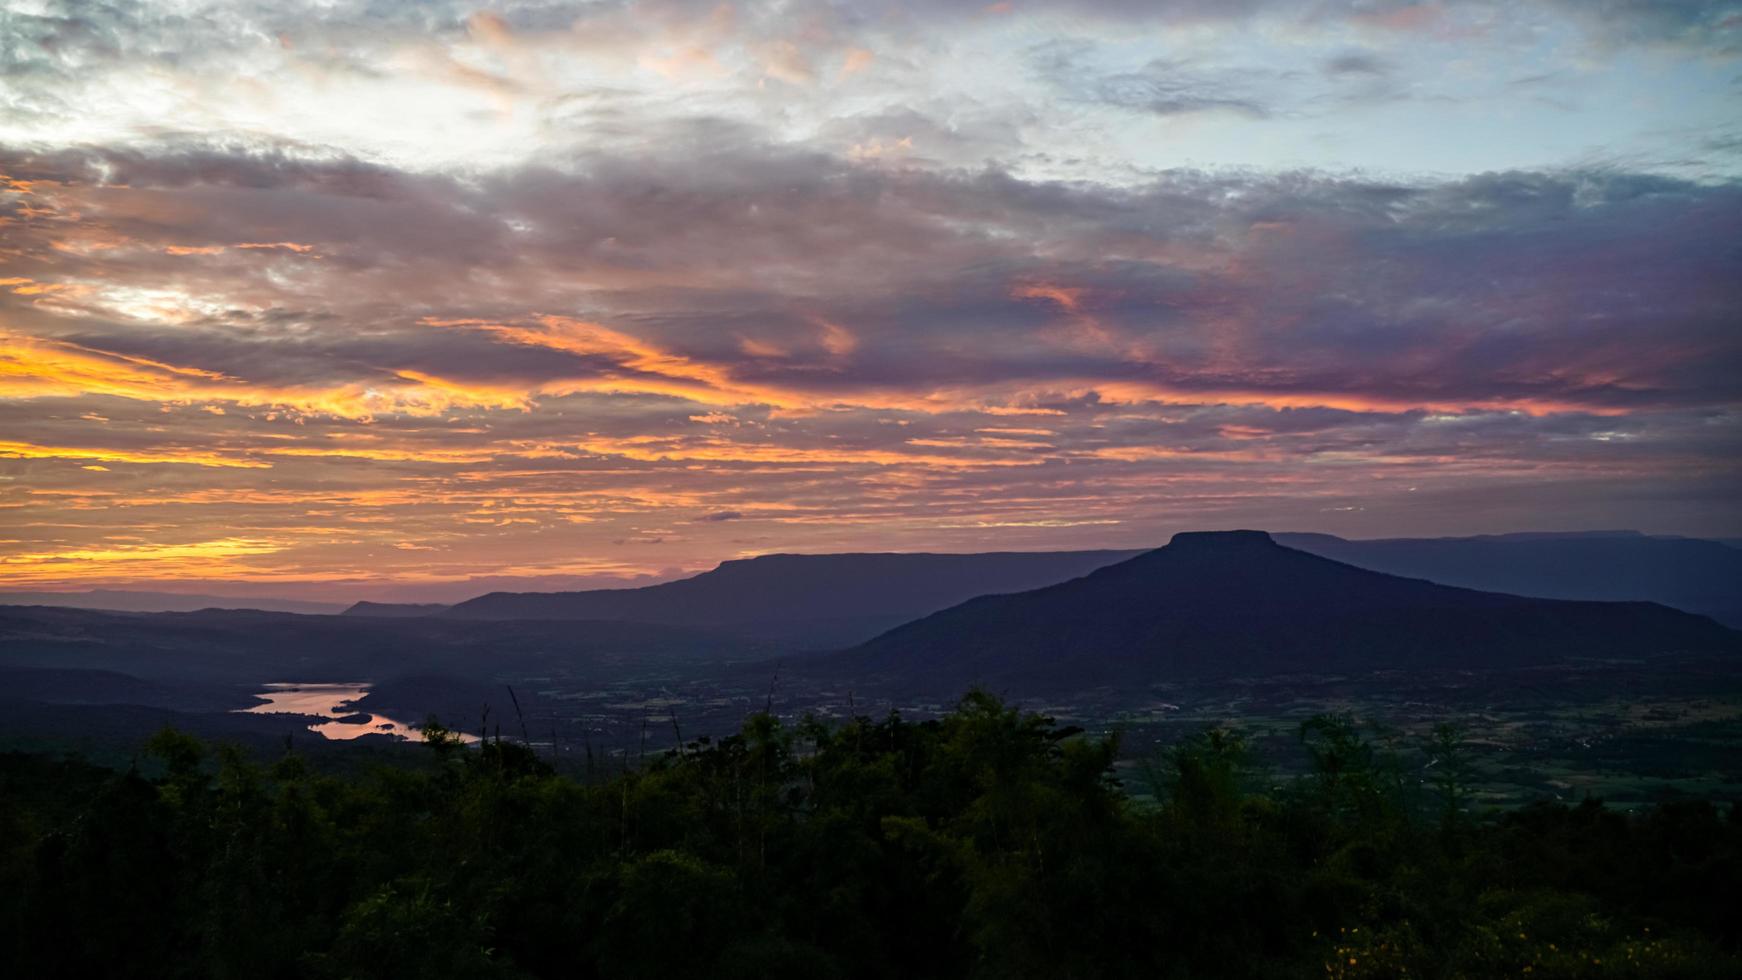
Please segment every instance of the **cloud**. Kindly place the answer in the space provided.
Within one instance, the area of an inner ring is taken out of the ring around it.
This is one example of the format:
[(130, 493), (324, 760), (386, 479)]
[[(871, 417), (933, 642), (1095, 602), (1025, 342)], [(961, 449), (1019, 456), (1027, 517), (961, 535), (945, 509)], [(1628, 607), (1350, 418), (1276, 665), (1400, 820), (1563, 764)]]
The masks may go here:
[(1387, 76), (1394, 70), (1388, 61), (1371, 53), (1362, 51), (1349, 51), (1335, 56), (1327, 60), (1323, 66), (1324, 73), (1333, 77), (1358, 76)]
[[(764, 549), (1132, 546), (1186, 526), (1273, 525), (1362, 533), (1500, 530), (1557, 521), (1731, 532), (1742, 443), (1742, 356), (1733, 325), (1741, 297), (1742, 189), (1723, 135), (1703, 126), (1734, 35), (1716, 4), (1606, 5), (1608, 25), (1572, 6), (1079, 2), (988, 13), (984, 3), (723, 5), (662, 2), (460, 4), (53, 6), (9, 19), (0, 132), (0, 494), (8, 580), (87, 582), (202, 575), (387, 589), (386, 583), (613, 581)], [(1636, 58), (1670, 58), (1677, 71), (1639, 75)]]
[(1272, 115), (1272, 108), (1250, 93), (1251, 81), (1268, 73), (1204, 68), (1183, 60), (1158, 58), (1130, 71), (1105, 71), (1094, 66), (1095, 47), (1082, 42), (1055, 41), (1040, 45), (1030, 56), (1039, 75), (1074, 99), (1162, 116), (1172, 116), (1211, 112), (1228, 112), (1259, 119)]
[[(746, 146), (714, 161), (727, 173), (678, 172), (673, 161), (597, 157), (573, 174), (534, 168), (475, 181), (377, 174), (363, 189), (340, 178), (358, 166), (203, 156), (198, 181), (176, 160), (88, 159), (29, 200), (38, 217), (21, 224), (19, 279), (61, 288), (9, 299), (21, 325), (6, 374), (14, 391), (230, 401), (351, 415), (438, 414), (465, 407), (523, 410), (541, 399), (586, 393), (648, 395), (726, 410), (743, 404), (809, 412), (835, 404), (915, 409), (1000, 400), (1038, 388), (1273, 403), (1612, 411), (1733, 399), (1722, 327), (1733, 292), (1716, 287), (1735, 267), (1721, 243), (1736, 232), (1737, 188), (1604, 172), (1498, 174), (1416, 185), (1297, 175), (1246, 177), (1172, 173), (1136, 189), (1095, 188), (982, 175), (858, 172), (833, 158)], [(299, 249), (166, 256), (163, 241), (188, 241), (223, 220), (233, 241), (271, 240), (289, 224), (326, 258), (315, 264)], [(50, 244), (83, 237), (117, 243), (70, 259)], [(1658, 331), (1652, 351), (1636, 349), (1643, 323)], [(255, 261), (276, 263), (277, 282), (253, 275)], [(82, 182), (79, 173), (115, 172), (114, 183)], [(147, 226), (138, 216), (174, 198)]]

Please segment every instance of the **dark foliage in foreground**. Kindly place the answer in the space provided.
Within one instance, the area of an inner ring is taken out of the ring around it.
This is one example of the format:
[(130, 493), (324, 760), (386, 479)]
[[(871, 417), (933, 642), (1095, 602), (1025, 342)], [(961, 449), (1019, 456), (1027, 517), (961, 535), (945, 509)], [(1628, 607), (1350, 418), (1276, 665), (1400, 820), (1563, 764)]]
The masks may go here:
[(558, 774), (524, 746), (498, 741), (467, 749), (440, 737), (418, 763), (344, 776), (321, 775), (293, 755), (266, 767), (171, 732), (153, 740), (158, 779), (37, 756), (0, 756), (0, 937), (10, 976), (371, 977), (1492, 977), (1713, 977), (1738, 975), (1742, 929), (1732, 902), (1742, 871), (1742, 830), (1735, 812), (1681, 803), (1631, 817), (1596, 806), (1543, 806), (1483, 819), (1465, 812), (1459, 743), (1451, 731), (1406, 756), (1366, 738), (1345, 718), (1317, 718), (1300, 733), (1315, 774), (1258, 792), (1238, 735), (1213, 731), (1177, 748), (1154, 768), (1160, 803), (1131, 798), (1112, 777), (1115, 748), (973, 694), (941, 722), (859, 721), (837, 727), (753, 717), (740, 735), (668, 756), (637, 771), (586, 780)]

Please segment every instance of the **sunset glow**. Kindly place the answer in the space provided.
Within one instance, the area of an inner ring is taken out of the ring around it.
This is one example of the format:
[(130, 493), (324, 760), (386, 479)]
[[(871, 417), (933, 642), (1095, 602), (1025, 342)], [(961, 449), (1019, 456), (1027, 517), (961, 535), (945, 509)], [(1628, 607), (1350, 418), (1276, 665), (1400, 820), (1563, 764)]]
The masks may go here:
[(36, 0), (1, 19), (0, 198), (0, 588), (242, 586), (285, 597), (455, 600), (492, 588), (539, 589), (638, 582), (765, 552), (1131, 548), (1160, 545), (1177, 529), (1256, 526), (1358, 537), (1629, 527), (1662, 534), (1742, 537), (1742, 17), (1728, 4), (1405, 2), (720, 3), (655, 0), (499, 4), (167, 2), (110, 7)]

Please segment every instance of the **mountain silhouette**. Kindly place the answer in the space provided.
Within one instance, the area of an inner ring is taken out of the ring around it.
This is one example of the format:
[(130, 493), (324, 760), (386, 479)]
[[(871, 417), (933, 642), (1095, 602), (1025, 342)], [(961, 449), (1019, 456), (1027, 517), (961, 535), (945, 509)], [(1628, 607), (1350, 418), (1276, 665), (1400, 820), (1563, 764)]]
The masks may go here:
[(946, 691), (977, 683), (1008, 693), (1031, 694), (1202, 677), (1423, 668), (1476, 668), (1557, 662), (1565, 659), (1738, 651), (1741, 636), (1706, 618), (1648, 603), (1545, 600), (1463, 589), (1379, 573), (1281, 546), (1262, 531), (1178, 533), (1169, 545), (1065, 583), (1017, 594), (983, 596), (892, 630), (853, 650), (829, 658), (829, 669), (847, 676), (880, 677), (907, 688)]
[(1742, 551), (1721, 542), (1688, 538), (1644, 535), (1634, 530), (1567, 533), (1528, 533), (1452, 538), (1349, 540), (1325, 534), (1277, 534), (1277, 543), (1372, 570), (1427, 579), (1442, 584), (1542, 598), (1651, 601), (1712, 617), (1733, 628), (1742, 628)]
[(691, 665), (712, 660), (765, 658), (778, 651), (739, 637), (683, 627), (623, 621), (459, 621), (437, 618), (313, 616), (269, 612), (209, 610), (185, 613), (123, 613), (55, 607), (0, 607), (0, 668), (113, 671), (151, 680), (191, 680), (224, 682), (370, 680), (413, 673), (484, 679), (521, 669), (544, 672), (553, 664), (574, 666), (599, 662)]
[(713, 570), (687, 579), (638, 588), (549, 593), (492, 593), (452, 606), (442, 615), (453, 618), (509, 620), (546, 619), (624, 620), (729, 631), (767, 641), (833, 649), (864, 641), (896, 625), (980, 595), (1027, 590), (1071, 579), (1138, 554), (1133, 551), (955, 554), (777, 554), (724, 562)]
[(345, 607), (342, 603), (335, 603), (267, 597), (248, 597), (127, 590), (94, 589), (74, 592), (0, 592), (0, 606), (38, 606), (130, 612), (193, 612), (207, 609), (244, 610), (320, 615), (340, 613)]

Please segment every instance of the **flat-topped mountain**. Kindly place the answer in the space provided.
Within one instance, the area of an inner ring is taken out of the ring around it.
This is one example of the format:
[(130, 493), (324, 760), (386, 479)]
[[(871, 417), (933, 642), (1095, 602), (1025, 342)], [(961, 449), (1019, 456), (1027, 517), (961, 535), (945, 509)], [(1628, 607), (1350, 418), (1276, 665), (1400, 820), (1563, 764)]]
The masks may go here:
[(1074, 578), (1138, 554), (1132, 550), (1063, 552), (956, 554), (778, 554), (724, 562), (713, 570), (691, 578), (638, 588), (554, 593), (493, 593), (451, 606), (444, 616), (471, 619), (574, 619), (638, 621), (730, 631), (767, 640), (819, 647), (840, 647), (866, 640), (896, 625), (982, 595), (1030, 590)]
[(904, 687), (950, 691), (975, 682), (1013, 693), (1044, 693), (1102, 685), (1146, 684), (1190, 677), (1512, 665), (1553, 662), (1575, 657), (1640, 657), (1660, 654), (1733, 652), (1742, 647), (1742, 636), (1706, 618), (1648, 603), (1544, 600), (1462, 589), (1362, 569), (1280, 545), (1261, 531), (1179, 533), (1169, 545), (1060, 584), (1018, 594), (980, 597), (903, 626), (831, 659), (830, 669), (851, 676), (879, 676)]
[(1647, 600), (1712, 617), (1732, 627), (1742, 628), (1742, 551), (1719, 541), (1642, 534), (1635, 531), (1505, 534), (1455, 538), (1349, 540), (1325, 534), (1277, 534), (1278, 543), (1371, 570), (1426, 579), (1443, 584), (1543, 598), (1611, 600)]

